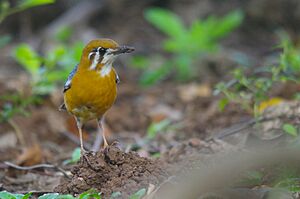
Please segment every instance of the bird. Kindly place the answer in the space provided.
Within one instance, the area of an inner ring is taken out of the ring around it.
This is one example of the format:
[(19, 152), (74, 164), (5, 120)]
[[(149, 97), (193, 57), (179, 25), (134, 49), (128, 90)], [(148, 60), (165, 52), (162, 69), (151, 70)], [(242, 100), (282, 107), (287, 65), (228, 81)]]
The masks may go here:
[(113, 66), (113, 62), (119, 55), (132, 52), (135, 48), (128, 46), (121, 46), (112, 39), (102, 38), (98, 39), (92, 40), (84, 47), (79, 64), (76, 65), (70, 73), (64, 86), (63, 90), (64, 102), (59, 109), (64, 110), (74, 116), (78, 129), (80, 141), (81, 154), (87, 153), (83, 144), (82, 132), (85, 123), (91, 120), (97, 120), (99, 132), (102, 134), (104, 148), (108, 147), (108, 143), (105, 136), (104, 131), (103, 121), (105, 113), (109, 110), (116, 100), (117, 94), (117, 85), (120, 81), (119, 77)]

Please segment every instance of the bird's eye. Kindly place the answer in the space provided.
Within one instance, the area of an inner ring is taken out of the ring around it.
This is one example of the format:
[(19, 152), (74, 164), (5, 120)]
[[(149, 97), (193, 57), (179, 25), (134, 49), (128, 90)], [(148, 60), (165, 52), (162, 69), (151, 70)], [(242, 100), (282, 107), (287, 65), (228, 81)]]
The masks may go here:
[(97, 51), (98, 51), (101, 56), (105, 56), (103, 55), (105, 54), (107, 49), (102, 47), (98, 47)]
[(99, 47), (98, 50), (100, 53), (103, 52), (104, 52), (108, 49), (101, 47)]
[(104, 56), (105, 52), (106, 54), (107, 49), (102, 47), (97, 47), (99, 48), (94, 48), (91, 52), (89, 56), (90, 59), (92, 56), (92, 55), (99, 54), (100, 56)]

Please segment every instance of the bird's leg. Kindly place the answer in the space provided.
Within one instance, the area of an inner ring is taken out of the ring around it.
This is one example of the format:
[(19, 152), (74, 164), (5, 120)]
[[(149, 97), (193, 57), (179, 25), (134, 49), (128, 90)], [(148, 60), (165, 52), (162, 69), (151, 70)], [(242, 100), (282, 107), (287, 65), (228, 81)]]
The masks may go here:
[(79, 133), (80, 139), (81, 155), (87, 162), (90, 167), (93, 168), (88, 158), (87, 154), (88, 152), (84, 149), (83, 142), (83, 138), (82, 133), (83, 125), (82, 121), (78, 118), (76, 118), (77, 125)]
[(99, 133), (102, 134), (103, 141), (103, 145), (104, 149), (108, 146), (108, 143), (105, 136), (104, 125), (103, 118), (102, 118), (98, 119), (98, 121)]
[(83, 140), (82, 131), (83, 125), (81, 121), (79, 120), (81, 119), (76, 118), (77, 125), (79, 133), (80, 140), (81, 154), (87, 153), (86, 152), (83, 145)]

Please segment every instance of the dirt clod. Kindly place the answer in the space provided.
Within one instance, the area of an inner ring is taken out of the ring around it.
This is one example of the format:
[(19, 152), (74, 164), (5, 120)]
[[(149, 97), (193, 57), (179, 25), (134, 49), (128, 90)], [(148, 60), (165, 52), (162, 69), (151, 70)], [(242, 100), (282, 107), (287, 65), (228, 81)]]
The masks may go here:
[(148, 188), (149, 184), (157, 185), (164, 180), (167, 174), (158, 162), (142, 157), (133, 152), (125, 153), (116, 147), (114, 146), (110, 146), (104, 151), (98, 152), (95, 154), (87, 154), (89, 165), (83, 157), (80, 161), (72, 170), (73, 175), (71, 181), (65, 181), (55, 188), (55, 191), (61, 193), (67, 193), (75, 195), (91, 189), (95, 189), (103, 194), (104, 198), (109, 198), (113, 192), (121, 192), (123, 198), (127, 198), (128, 196), (142, 188)]

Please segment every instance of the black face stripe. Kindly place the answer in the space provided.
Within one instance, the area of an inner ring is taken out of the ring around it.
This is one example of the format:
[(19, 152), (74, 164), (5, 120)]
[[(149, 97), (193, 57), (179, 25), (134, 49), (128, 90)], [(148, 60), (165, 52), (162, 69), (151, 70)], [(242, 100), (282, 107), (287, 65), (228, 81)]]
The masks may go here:
[(107, 50), (107, 48), (100, 47), (96, 50), (99, 52), (101, 58), (102, 57), (103, 57)]
[(88, 58), (91, 60), (95, 59), (95, 58), (98, 53), (99, 57), (98, 62), (101, 62), (104, 57), (105, 53), (107, 52), (107, 48), (101, 47), (97, 47), (99, 48), (94, 48), (94, 49), (90, 51)]
[(92, 54), (96, 54), (98, 52), (101, 58), (102, 57), (103, 57), (106, 52), (107, 52), (107, 48), (99, 47), (98, 48), (94, 48), (91, 52)]
[(107, 50), (107, 48), (99, 47), (98, 48), (94, 48), (91, 52), (91, 53), (95, 53), (99, 52), (100, 55), (104, 55)]

